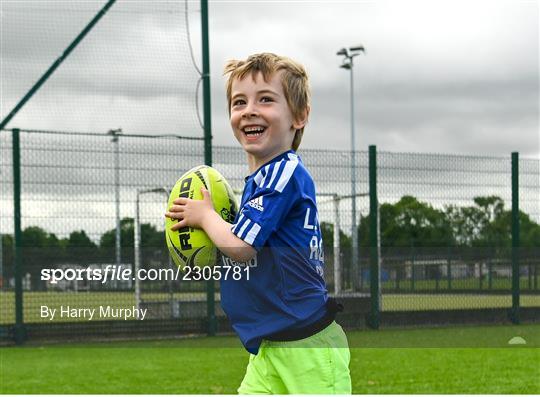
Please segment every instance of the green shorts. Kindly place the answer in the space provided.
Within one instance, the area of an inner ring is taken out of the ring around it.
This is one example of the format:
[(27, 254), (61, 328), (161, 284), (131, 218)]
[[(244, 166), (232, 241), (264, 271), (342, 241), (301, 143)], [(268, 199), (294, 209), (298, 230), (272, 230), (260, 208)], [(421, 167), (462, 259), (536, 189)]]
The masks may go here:
[(346, 336), (341, 326), (333, 321), (327, 328), (308, 338), (297, 341), (285, 342), (278, 342), (263, 340), (257, 355), (250, 355), (249, 361), (245, 376), (238, 390), (238, 394), (351, 394), (351, 380), (349, 368), (350, 353)]

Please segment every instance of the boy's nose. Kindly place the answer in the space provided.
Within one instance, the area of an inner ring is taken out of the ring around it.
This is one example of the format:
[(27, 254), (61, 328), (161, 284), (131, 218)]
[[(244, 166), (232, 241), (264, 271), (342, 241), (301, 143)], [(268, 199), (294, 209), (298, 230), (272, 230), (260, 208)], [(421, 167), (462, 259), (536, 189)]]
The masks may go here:
[(246, 112), (243, 114), (243, 118), (248, 118), (257, 117), (258, 115), (259, 114), (254, 111), (250, 111), (252, 112)]
[(256, 117), (258, 116), (258, 113), (256, 109), (253, 105), (250, 105), (246, 106), (242, 115), (243, 118), (247, 118)]

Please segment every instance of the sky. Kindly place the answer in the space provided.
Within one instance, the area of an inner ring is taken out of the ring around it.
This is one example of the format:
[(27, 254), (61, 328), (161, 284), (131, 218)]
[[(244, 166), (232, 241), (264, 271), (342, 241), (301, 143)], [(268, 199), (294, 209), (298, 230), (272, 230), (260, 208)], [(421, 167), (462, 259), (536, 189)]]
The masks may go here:
[[(254, 52), (272, 52), (291, 57), (304, 65), (309, 73), (312, 95), (312, 110), (302, 145), (306, 148), (351, 149), (350, 72), (339, 67), (343, 59), (335, 54), (340, 48), (362, 44), (367, 52), (354, 59), (354, 116), (357, 150), (366, 150), (368, 145), (376, 144), (379, 150), (402, 152), (427, 152), (505, 156), (516, 150), (526, 157), (540, 158), (539, 113), (539, 1), (383, 0), (375, 1), (209, 1), (209, 24), (212, 118), (214, 145), (236, 145), (228, 122), (222, 68), (228, 59), (244, 59)], [(77, 131), (105, 132), (111, 128), (122, 128), (124, 133), (177, 134), (202, 137), (195, 106), (197, 73), (189, 54), (189, 42), (198, 68), (201, 64), (200, 6), (198, 1), (188, 2), (189, 29), (185, 28), (185, 2), (119, 0), (7, 127)], [(1, 0), (1, 118), (5, 117), (18, 101), (103, 5), (104, 1), (57, 1)]]

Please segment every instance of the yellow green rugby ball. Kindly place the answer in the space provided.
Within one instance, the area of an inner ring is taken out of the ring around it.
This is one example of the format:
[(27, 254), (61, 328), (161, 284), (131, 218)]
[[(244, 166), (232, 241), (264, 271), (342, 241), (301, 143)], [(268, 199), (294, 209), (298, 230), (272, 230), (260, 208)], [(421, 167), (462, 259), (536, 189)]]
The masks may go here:
[[(167, 209), (171, 207), (175, 198), (184, 197), (200, 201), (203, 197), (200, 189), (204, 186), (210, 193), (215, 211), (227, 222), (233, 223), (238, 209), (236, 198), (231, 187), (224, 177), (215, 169), (204, 164), (193, 168), (180, 177), (174, 186), (169, 197)], [(176, 265), (182, 269), (195, 266), (203, 267), (215, 265), (217, 257), (217, 249), (205, 232), (201, 229), (186, 227), (176, 231), (169, 230), (179, 220), (166, 218), (165, 232), (167, 245), (171, 256)]]

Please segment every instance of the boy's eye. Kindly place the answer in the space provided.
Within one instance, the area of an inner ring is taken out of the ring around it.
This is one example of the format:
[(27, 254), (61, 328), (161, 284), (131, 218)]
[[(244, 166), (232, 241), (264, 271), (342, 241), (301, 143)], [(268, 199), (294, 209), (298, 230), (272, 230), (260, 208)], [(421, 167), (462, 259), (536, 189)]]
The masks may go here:
[(245, 104), (245, 101), (241, 99), (236, 99), (238, 100), (233, 101), (232, 106), (236, 106)]
[(266, 96), (261, 98), (261, 102), (271, 102), (274, 100), (271, 98)]

